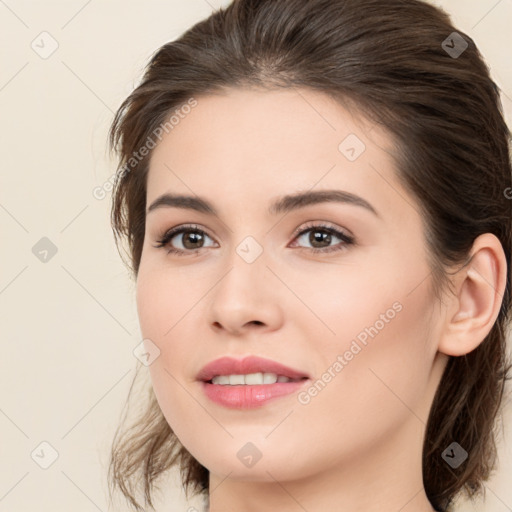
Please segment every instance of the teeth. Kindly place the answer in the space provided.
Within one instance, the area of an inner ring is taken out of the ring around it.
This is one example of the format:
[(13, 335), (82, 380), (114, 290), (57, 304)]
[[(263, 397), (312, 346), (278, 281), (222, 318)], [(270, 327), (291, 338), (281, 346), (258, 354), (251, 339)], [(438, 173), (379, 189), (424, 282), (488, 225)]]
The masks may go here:
[(213, 377), (212, 382), (213, 384), (228, 385), (250, 385), (273, 384), (277, 382), (290, 382), (293, 380), (285, 376), (281, 376), (274, 373), (263, 373), (255, 373), (244, 375), (222, 375)]

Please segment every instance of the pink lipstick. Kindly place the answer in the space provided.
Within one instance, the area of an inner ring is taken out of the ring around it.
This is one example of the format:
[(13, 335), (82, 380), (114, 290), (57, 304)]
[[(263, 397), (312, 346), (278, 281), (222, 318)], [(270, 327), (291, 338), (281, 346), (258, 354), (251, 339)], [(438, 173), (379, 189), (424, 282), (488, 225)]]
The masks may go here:
[(302, 388), (310, 378), (306, 373), (286, 366), (275, 361), (253, 356), (248, 356), (241, 360), (225, 357), (215, 360), (205, 366), (197, 375), (197, 380), (201, 381), (204, 392), (209, 399), (226, 407), (238, 409), (247, 409), (261, 406), (269, 401), (295, 392)]

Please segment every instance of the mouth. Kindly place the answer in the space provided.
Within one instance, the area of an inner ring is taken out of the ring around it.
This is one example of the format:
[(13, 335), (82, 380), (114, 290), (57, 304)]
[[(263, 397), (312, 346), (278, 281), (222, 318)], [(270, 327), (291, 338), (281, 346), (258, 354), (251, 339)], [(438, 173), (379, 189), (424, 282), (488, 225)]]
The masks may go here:
[(212, 379), (203, 381), (210, 384), (216, 384), (226, 386), (247, 385), (245, 386), (264, 385), (279, 383), (300, 382), (304, 380), (308, 380), (308, 377), (295, 378), (291, 378), (287, 376), (274, 373), (270, 373), (256, 372), (258, 373), (245, 374), (215, 375)]
[(248, 356), (240, 360), (229, 357), (222, 357), (211, 362), (202, 368), (196, 377), (198, 380), (206, 383), (227, 386), (247, 385), (248, 386), (295, 382), (299, 382), (311, 378), (304, 372), (284, 365), (276, 361), (264, 358), (253, 356)]
[(197, 376), (197, 380), (201, 382), (202, 390), (206, 397), (216, 404), (229, 409), (242, 410), (259, 408), (278, 399), (284, 400), (298, 392), (307, 385), (306, 381), (310, 381), (310, 376), (299, 370), (294, 369), (272, 360), (253, 356), (249, 356), (241, 360), (225, 357), (213, 361), (205, 366)]

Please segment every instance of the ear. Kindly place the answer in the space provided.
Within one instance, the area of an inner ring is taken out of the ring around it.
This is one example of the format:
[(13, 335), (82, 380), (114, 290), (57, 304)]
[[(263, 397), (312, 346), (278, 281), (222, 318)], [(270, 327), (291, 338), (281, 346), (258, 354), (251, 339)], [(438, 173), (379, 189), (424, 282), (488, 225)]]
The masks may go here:
[(471, 251), (469, 263), (455, 274), (453, 281), (455, 295), (450, 295), (446, 308), (446, 314), (439, 342), (438, 349), (442, 353), (453, 356), (460, 356), (468, 353), (478, 347), (491, 330), (499, 314), (506, 285), (507, 271), (507, 263), (503, 248), (498, 238), (490, 233), (485, 233), (475, 239)]

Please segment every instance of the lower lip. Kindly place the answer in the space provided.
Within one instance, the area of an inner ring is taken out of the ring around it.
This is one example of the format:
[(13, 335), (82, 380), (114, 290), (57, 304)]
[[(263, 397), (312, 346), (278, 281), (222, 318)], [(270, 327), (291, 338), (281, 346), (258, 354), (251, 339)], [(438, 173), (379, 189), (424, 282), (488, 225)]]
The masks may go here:
[(259, 407), (271, 400), (288, 395), (295, 392), (305, 385), (310, 379), (304, 379), (300, 381), (259, 385), (226, 385), (214, 384), (207, 382), (202, 382), (203, 389), (207, 397), (214, 402), (229, 408), (240, 409), (246, 409)]

